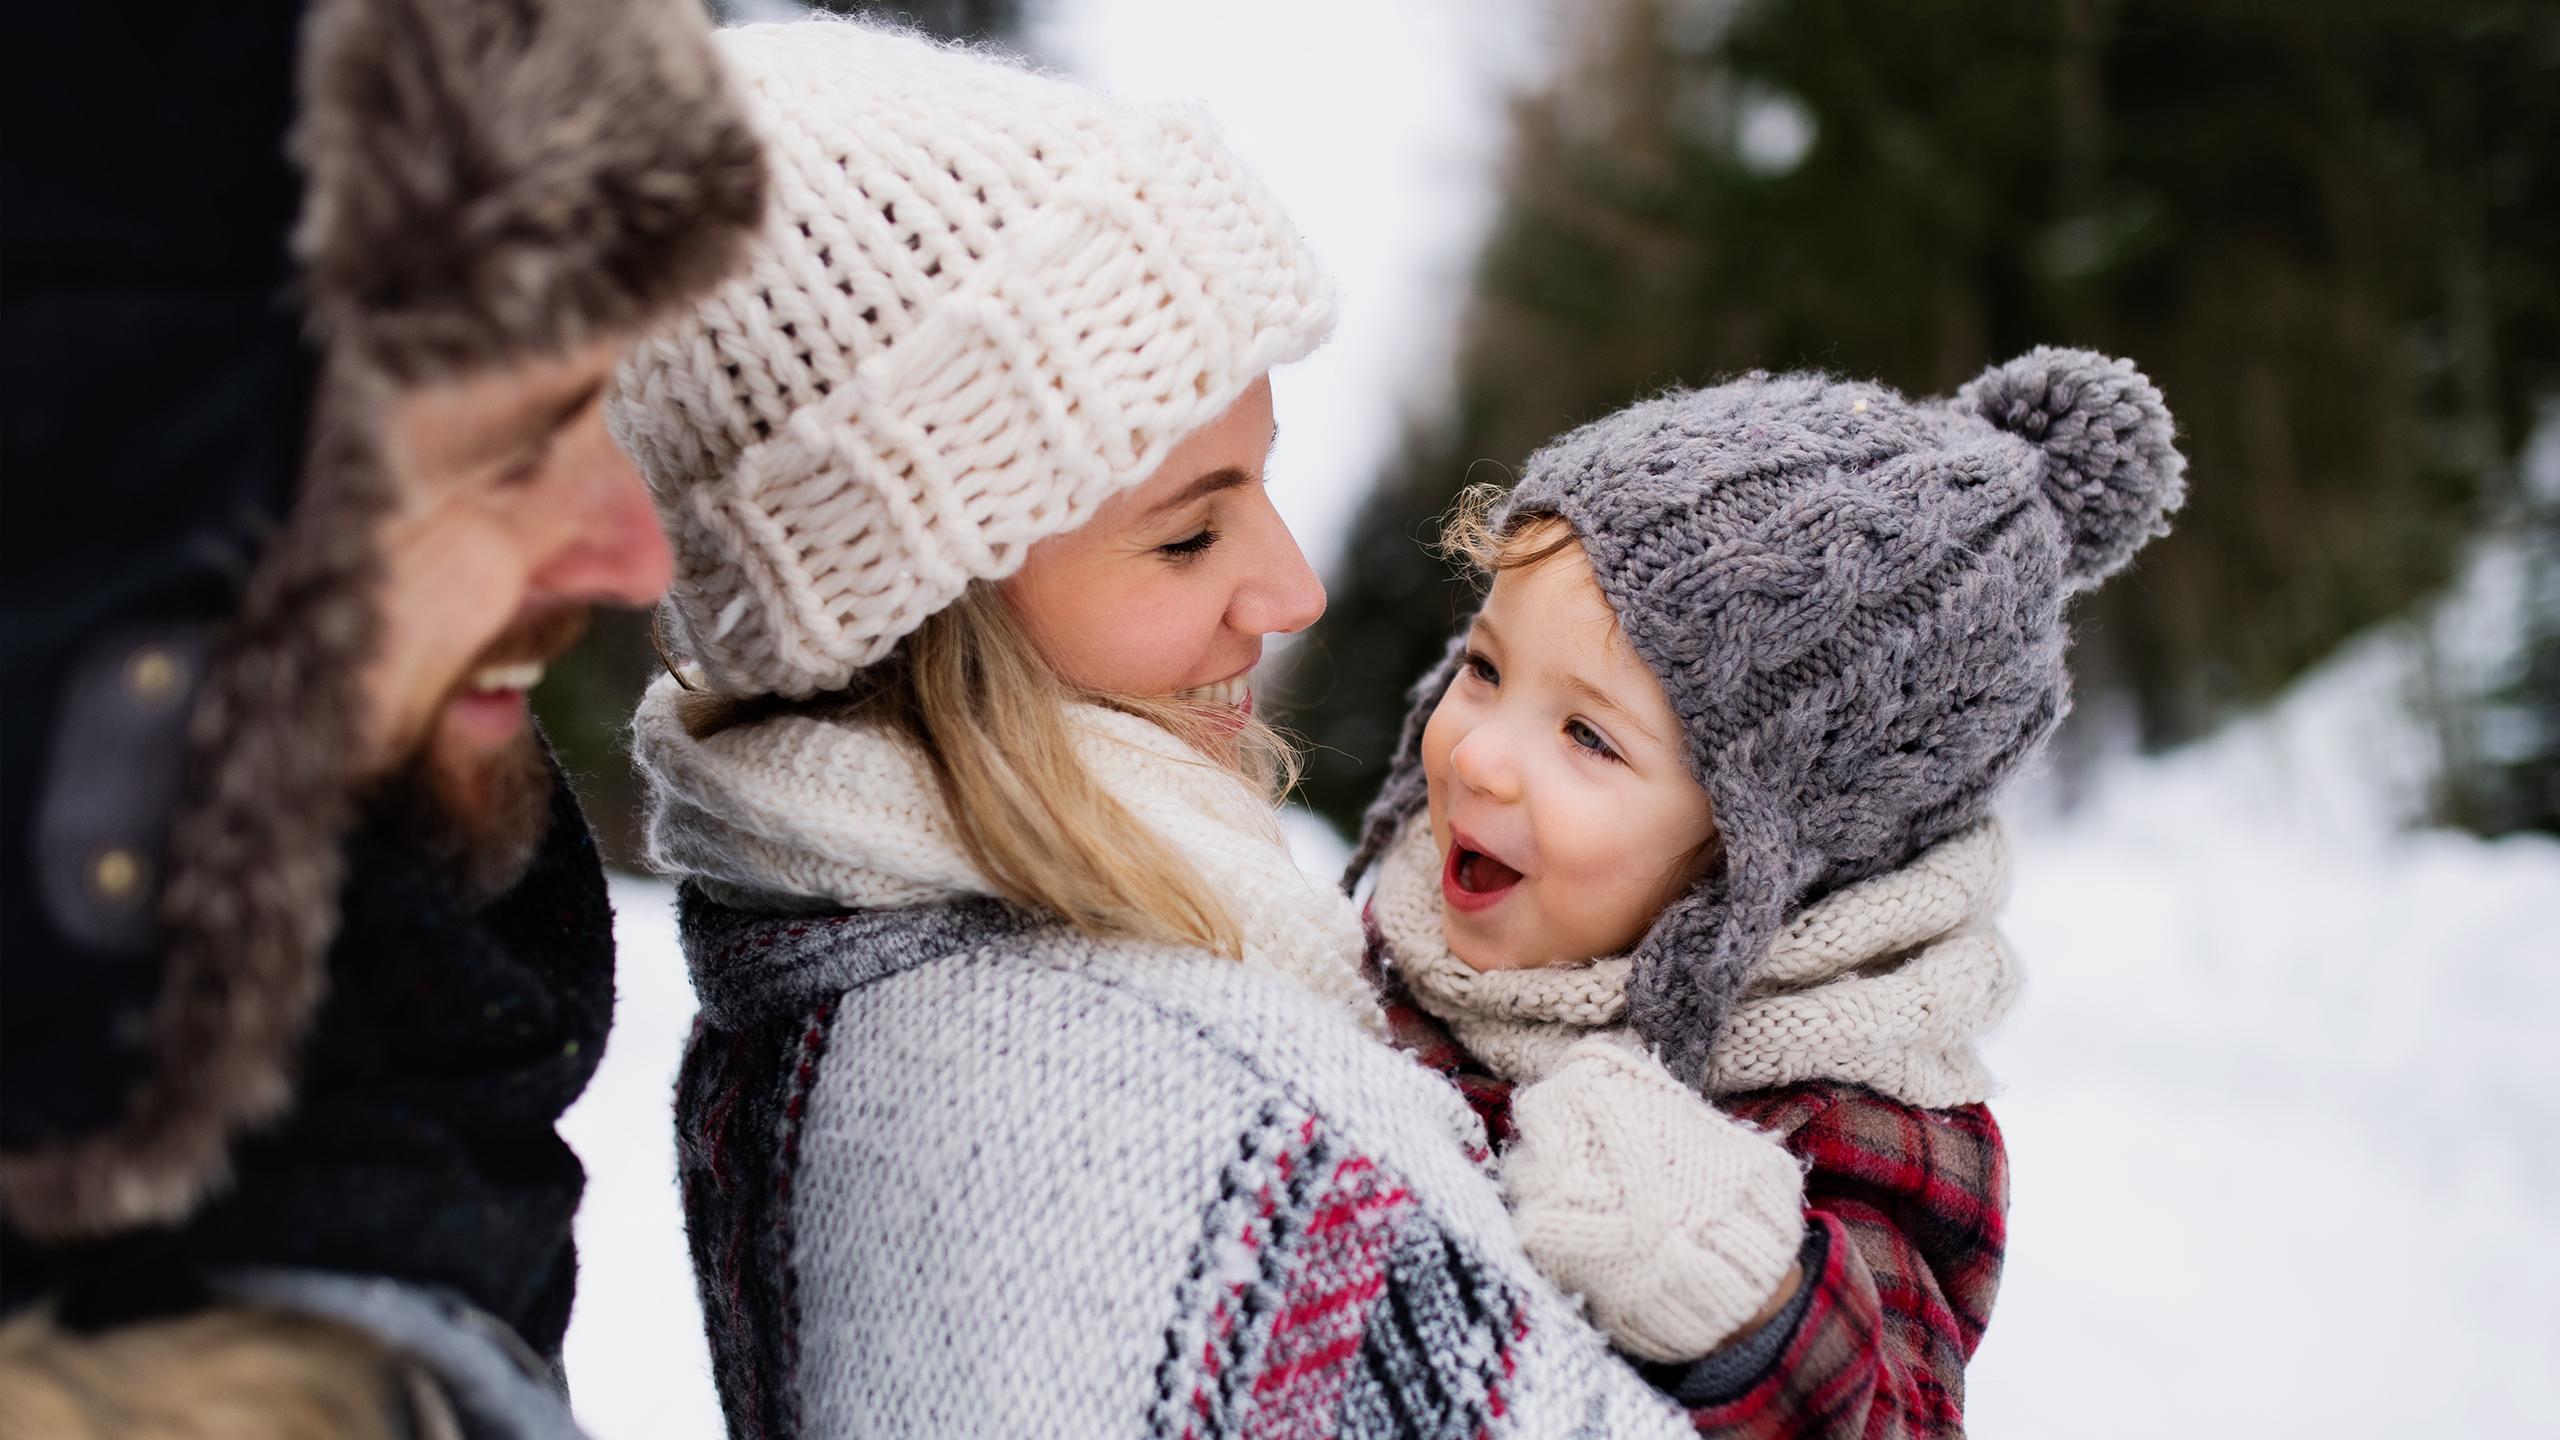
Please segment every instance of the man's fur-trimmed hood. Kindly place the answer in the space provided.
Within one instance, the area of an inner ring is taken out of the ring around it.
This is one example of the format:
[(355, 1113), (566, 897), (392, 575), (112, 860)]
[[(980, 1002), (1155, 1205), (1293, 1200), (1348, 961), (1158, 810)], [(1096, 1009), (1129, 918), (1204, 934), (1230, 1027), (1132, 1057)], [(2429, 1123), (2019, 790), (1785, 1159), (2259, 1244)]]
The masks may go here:
[(327, 342), (403, 382), (432, 378), (636, 329), (727, 275), (762, 216), (767, 176), (760, 146), (741, 115), (697, 5), (673, 0), (320, 0), (308, 18), (303, 69), (304, 112), (294, 143), (310, 184), (295, 247), (307, 270), (311, 310)]
[[(731, 95), (699, 10), (684, 0), (313, 0), (302, 21), (295, 153), (305, 187), (294, 241), (306, 326), (322, 349), (322, 376), (297, 493), (226, 614), (219, 614), (185, 729), (186, 771), (160, 847), (156, 999), (115, 1019), (148, 1055), (110, 1124), (0, 1155), (0, 1216), (31, 1238), (68, 1239), (177, 1220), (224, 1180), (233, 1136), (283, 1111), (336, 926), (342, 845), (353, 812), (362, 719), (358, 682), (377, 637), (378, 531), (393, 499), (379, 444), (385, 409), (399, 387), (565, 351), (640, 327), (724, 274), (762, 215), (762, 156)], [(77, 962), (67, 949), (9, 956), (11, 965)], [(136, 396), (146, 428), (155, 405), (188, 398)], [(113, 643), (94, 631), (84, 650)]]

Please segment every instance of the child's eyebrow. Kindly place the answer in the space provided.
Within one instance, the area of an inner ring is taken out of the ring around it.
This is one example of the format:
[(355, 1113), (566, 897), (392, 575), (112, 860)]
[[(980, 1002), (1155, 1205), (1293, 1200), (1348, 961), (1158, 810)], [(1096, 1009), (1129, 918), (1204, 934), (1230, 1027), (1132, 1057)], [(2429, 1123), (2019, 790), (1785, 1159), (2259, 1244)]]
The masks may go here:
[(1604, 710), (1657, 745), (1663, 744), (1663, 738), (1650, 726), (1605, 691), (1578, 675), (1568, 673), (1562, 677), (1565, 687), (1588, 702), (1593, 708)]

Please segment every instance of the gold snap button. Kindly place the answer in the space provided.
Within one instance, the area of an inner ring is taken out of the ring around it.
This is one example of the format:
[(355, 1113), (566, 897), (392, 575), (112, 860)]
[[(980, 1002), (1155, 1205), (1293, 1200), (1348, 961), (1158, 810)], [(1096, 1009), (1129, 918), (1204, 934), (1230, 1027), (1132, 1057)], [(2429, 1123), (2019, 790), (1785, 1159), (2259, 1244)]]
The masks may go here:
[(177, 660), (166, 651), (154, 648), (140, 651), (130, 661), (128, 667), (128, 684), (132, 692), (141, 699), (155, 701), (164, 699), (176, 689), (180, 679), (180, 668)]
[(101, 853), (94, 861), (91, 872), (92, 885), (101, 896), (119, 902), (131, 900), (141, 887), (143, 867), (141, 859), (130, 849), (114, 848)]

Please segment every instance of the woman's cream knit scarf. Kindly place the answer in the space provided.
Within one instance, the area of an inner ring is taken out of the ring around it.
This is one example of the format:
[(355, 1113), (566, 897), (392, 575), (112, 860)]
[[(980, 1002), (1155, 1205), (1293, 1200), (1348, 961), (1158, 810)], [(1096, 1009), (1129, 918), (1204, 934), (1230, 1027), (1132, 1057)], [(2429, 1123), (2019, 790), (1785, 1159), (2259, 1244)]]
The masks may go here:
[[(2017, 964), (1991, 922), (2006, 888), (2008, 847), (1996, 822), (1986, 820), (1944, 841), (1903, 868), (1842, 889), (1800, 912), (1779, 934), (1711, 1054), (1704, 1091), (1712, 1096), (1815, 1080), (1862, 1084), (1915, 1107), (1941, 1108), (1986, 1100), (1994, 1088), (1976, 1050), (1977, 1039), (2008, 1010), (2021, 985)], [(1521, 1083), (1538, 1079), (1576, 1038), (1621, 1027), (1630, 960), (1617, 956), (1570, 968), (1477, 972), (1450, 953), (1443, 934), (1440, 859), (1425, 818), (1417, 813), (1393, 843), (1381, 868), (1372, 907), (1392, 965), (1420, 1006), (1449, 1025), (1459, 1044), (1496, 1072)]]
[[(701, 882), (715, 895), (791, 905), (884, 908), (996, 893), (960, 844), (926, 757), (907, 739), (879, 728), (784, 715), (696, 740), (678, 717), (679, 686), (663, 677), (648, 690), (634, 720), (634, 755), (649, 783), (648, 859), (672, 880)], [(1340, 1006), (1373, 1032), (1383, 1033), (1383, 1016), (1358, 971), (1362, 930), (1349, 901), (1304, 876), (1287, 851), (1274, 811), (1238, 777), (1148, 721), (1100, 707), (1079, 704), (1070, 712), (1080, 755), (1100, 785), (1201, 873), (1242, 932), (1246, 962), (1275, 970)]]

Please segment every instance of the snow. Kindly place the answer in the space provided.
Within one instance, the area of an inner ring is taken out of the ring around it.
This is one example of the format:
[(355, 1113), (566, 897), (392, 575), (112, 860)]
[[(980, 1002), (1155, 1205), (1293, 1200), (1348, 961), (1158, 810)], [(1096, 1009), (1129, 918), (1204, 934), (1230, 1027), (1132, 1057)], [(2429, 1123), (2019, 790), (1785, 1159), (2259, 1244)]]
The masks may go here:
[(2560, 1169), (2560, 842), (2533, 835), (2493, 841), (2415, 826), (2437, 756), (2419, 707), (2448, 671), (2478, 685), (2496, 678), (2481, 636), (2516, 632), (2515, 555), (2490, 544), (2445, 606), (2354, 642), (2268, 710), (2182, 751), (2107, 760), (2069, 809), (2033, 793), (2016, 806), (2017, 876), (2005, 925), (2031, 976), (2028, 994), (1991, 1049), (2014, 1172), (2011, 1269), (1969, 1383), (1970, 1413), (1982, 1434), (2157, 1434), (2164, 1405), (2185, 1434), (2542, 1435), (2559, 1423)]
[(597, 1076), (561, 1127), (587, 1168), (588, 1187), (576, 1221), (581, 1270), (564, 1359), (577, 1412), (597, 1440), (657, 1440), (724, 1435), (686, 1244), (675, 1167), (673, 1104), (675, 1079), (696, 1006), (675, 934), (672, 888), (654, 881), (616, 875), (612, 887), (618, 955), (615, 1022)]

